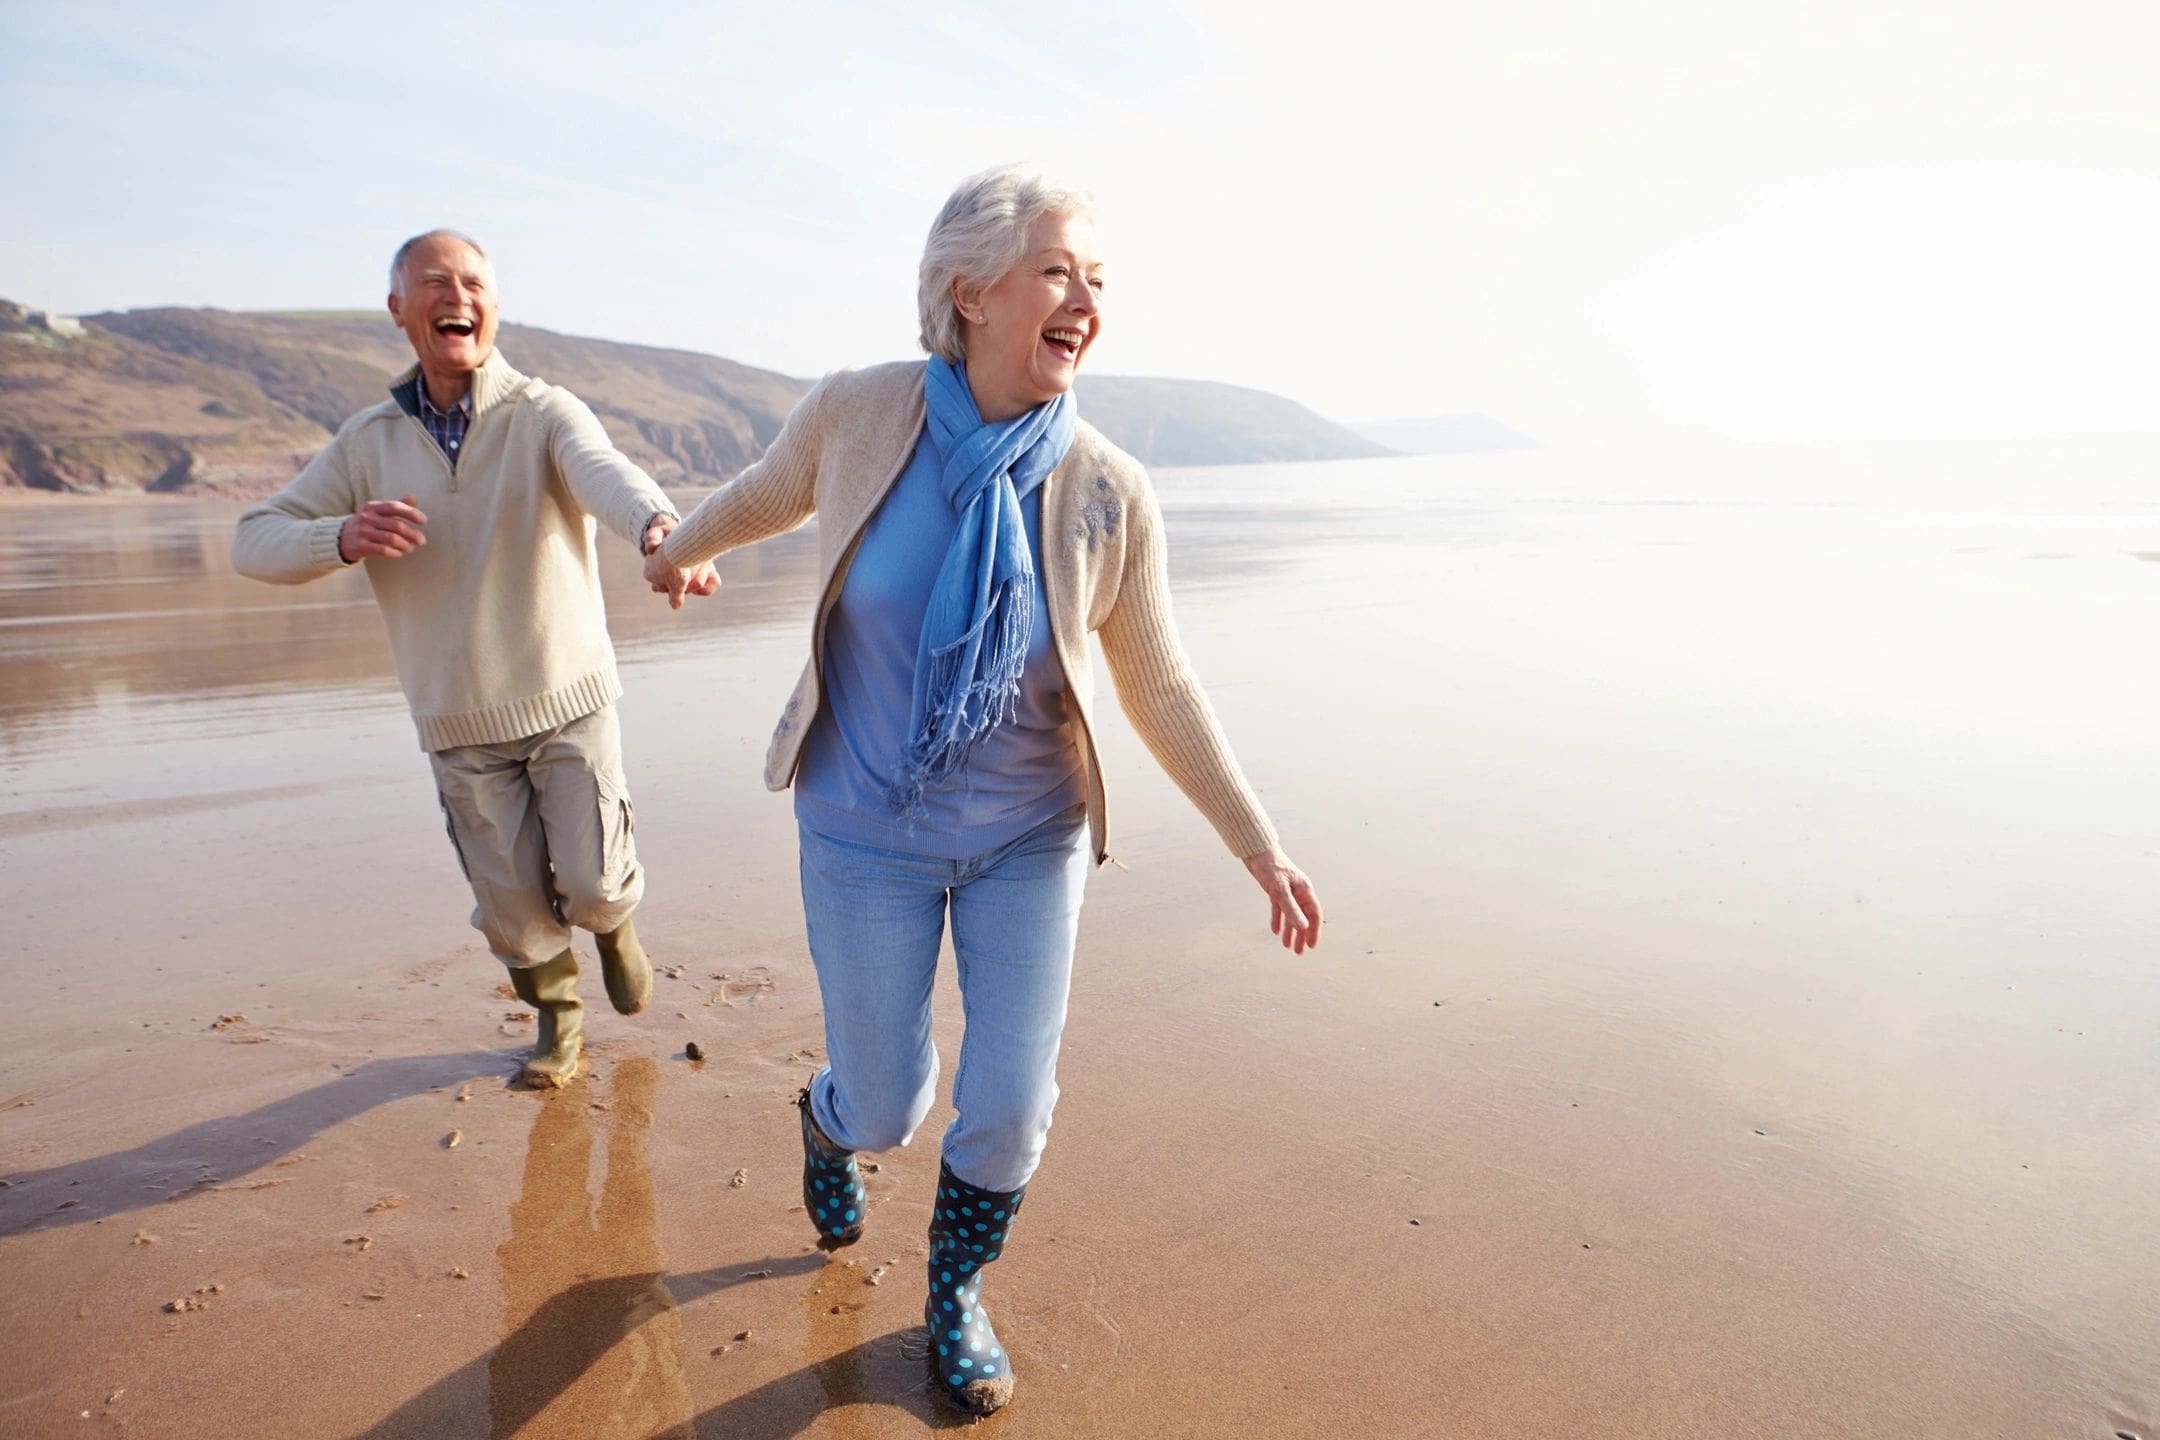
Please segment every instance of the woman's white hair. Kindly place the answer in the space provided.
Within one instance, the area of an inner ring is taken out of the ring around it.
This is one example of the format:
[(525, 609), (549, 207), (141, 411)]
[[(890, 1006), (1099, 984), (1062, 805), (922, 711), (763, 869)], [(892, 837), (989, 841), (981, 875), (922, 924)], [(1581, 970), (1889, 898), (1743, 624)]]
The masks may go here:
[(922, 348), (957, 364), (964, 360), (963, 322), (953, 297), (954, 281), (988, 286), (1003, 277), (1023, 259), (1029, 230), (1044, 215), (1093, 215), (1095, 202), (1091, 192), (1052, 180), (1032, 165), (1016, 164), (989, 168), (962, 181), (951, 194), (929, 231), (921, 261), (918, 298)]

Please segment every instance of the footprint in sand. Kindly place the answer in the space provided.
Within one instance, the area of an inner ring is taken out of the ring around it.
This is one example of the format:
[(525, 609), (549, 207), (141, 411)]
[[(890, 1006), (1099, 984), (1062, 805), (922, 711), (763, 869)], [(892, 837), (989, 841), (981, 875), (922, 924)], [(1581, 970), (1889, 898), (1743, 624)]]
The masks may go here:
[(402, 978), (402, 984), (413, 985), (435, 981), (454, 965), (465, 962), (473, 952), (468, 948), (421, 961), (407, 969)]
[(759, 965), (738, 970), (713, 972), (711, 978), (716, 982), (714, 990), (707, 996), (706, 1005), (718, 1003), (734, 1008), (755, 1004), (760, 998), (776, 993), (776, 983), (769, 967)]

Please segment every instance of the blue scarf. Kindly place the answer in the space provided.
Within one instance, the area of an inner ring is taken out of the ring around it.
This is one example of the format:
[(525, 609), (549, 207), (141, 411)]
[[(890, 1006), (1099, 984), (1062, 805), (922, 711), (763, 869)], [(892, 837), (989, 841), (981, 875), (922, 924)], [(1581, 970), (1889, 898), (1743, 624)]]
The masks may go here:
[(981, 417), (962, 367), (933, 355), (925, 373), (927, 424), (924, 438), (940, 466), (942, 489), (958, 520), (932, 590), (918, 646), (908, 738), (888, 799), (895, 810), (908, 817), (920, 814), (924, 789), (953, 775), (997, 724), (1014, 718), (1034, 619), (1034, 566), (1020, 504), (1062, 460), (1073, 440), (1076, 406), (1069, 392), (1007, 421), (987, 425)]

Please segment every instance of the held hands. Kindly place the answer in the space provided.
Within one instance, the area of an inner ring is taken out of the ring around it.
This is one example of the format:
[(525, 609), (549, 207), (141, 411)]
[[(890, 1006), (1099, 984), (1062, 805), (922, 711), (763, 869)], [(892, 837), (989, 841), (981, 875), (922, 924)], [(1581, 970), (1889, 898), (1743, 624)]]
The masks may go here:
[(1279, 935), (1283, 946), (1300, 955), (1321, 943), (1322, 911), (1310, 881), (1278, 847), (1243, 858), (1243, 863), (1270, 899), (1272, 908), (1270, 932)]
[(401, 501), (370, 501), (343, 522), (338, 533), (339, 557), (348, 564), (370, 558), (399, 558), (427, 543), (423, 531), (427, 518), (416, 506), (416, 496), (408, 495)]
[(655, 517), (643, 535), (642, 548), (646, 558), (644, 576), (653, 592), (667, 595), (671, 609), (682, 609), (685, 593), (707, 598), (717, 592), (721, 582), (710, 560), (690, 569), (678, 568), (667, 561), (660, 546), (677, 522), (673, 516), (661, 515)]

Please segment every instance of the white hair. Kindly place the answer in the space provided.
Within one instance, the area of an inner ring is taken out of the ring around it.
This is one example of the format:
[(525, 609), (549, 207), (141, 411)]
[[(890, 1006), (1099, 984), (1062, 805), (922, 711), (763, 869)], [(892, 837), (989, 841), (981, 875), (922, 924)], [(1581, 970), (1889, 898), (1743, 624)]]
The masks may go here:
[(446, 228), (436, 228), (411, 237), (398, 247), (390, 264), (389, 273), (391, 293), (402, 298), (405, 293), (405, 267), (411, 252), (422, 243), (431, 239), (448, 238), (466, 245), (485, 263), (489, 263), (486, 253), (479, 243), (461, 232)]
[(1002, 278), (1023, 259), (1029, 230), (1044, 215), (1093, 215), (1095, 200), (1089, 191), (1054, 181), (1030, 164), (997, 166), (966, 178), (955, 188), (930, 229), (920, 264), (918, 299), (922, 348), (958, 365), (964, 358), (963, 325), (952, 294), (954, 282), (989, 285)]

